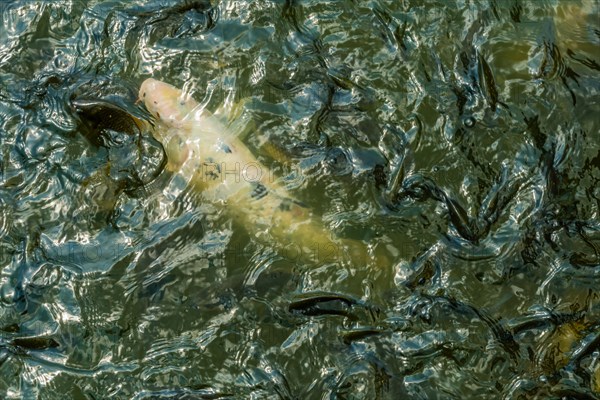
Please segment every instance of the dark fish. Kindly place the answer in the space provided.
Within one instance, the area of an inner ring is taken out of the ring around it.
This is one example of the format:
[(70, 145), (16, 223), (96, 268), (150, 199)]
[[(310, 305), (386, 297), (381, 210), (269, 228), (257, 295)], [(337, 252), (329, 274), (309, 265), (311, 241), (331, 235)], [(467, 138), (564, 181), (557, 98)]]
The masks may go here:
[(567, 51), (567, 55), (574, 60), (575, 60), (589, 68), (598, 71), (600, 71), (600, 65), (597, 61), (586, 57), (585, 59), (577, 57), (575, 53), (569, 49)]
[(353, 319), (357, 319), (351, 312), (351, 306), (358, 304), (357, 300), (351, 297), (335, 293), (319, 292), (311, 292), (302, 294), (295, 300), (290, 303), (288, 307), (289, 311), (295, 313), (312, 316), (325, 315), (339, 315)]
[(13, 339), (10, 343), (14, 346), (25, 349), (32, 350), (44, 350), (50, 348), (55, 348), (59, 346), (59, 343), (51, 337), (47, 336), (39, 336), (35, 337), (22, 337)]
[(12, 324), (11, 324), (0, 327), (0, 330), (9, 333), (15, 333), (19, 331), (19, 325), (15, 323), (14, 323)]
[(100, 223), (110, 220), (115, 203), (120, 193), (124, 192), (131, 196), (144, 196), (146, 192), (144, 185), (148, 184), (158, 176), (166, 164), (166, 159), (162, 145), (151, 136), (143, 134), (150, 128), (150, 124), (146, 121), (137, 117), (141, 112), (134, 109), (130, 112), (127, 107), (119, 104), (124, 99), (116, 98), (109, 100), (97, 98), (89, 98), (81, 96), (74, 98), (71, 102), (72, 108), (79, 120), (79, 130), (93, 145), (106, 148), (108, 152), (106, 162), (102, 163), (103, 167), (96, 170), (88, 179), (83, 182), (85, 189), (99, 211), (92, 219)]
[(407, 28), (408, 22), (406, 21), (401, 25), (403, 26), (397, 25), (396, 28), (393, 33), (394, 37), (401, 48), (406, 51), (407, 49), (404, 38), (407, 32)]
[(544, 146), (546, 142), (547, 138), (547, 134), (543, 132), (540, 128), (539, 121), (539, 117), (540, 116), (536, 115), (528, 119), (525, 115), (524, 120), (527, 126), (527, 130), (530, 134), (534, 142), (535, 147), (540, 151), (544, 151)]
[(519, 179), (510, 181), (507, 169), (503, 169), (499, 178), (490, 191), (482, 203), (480, 215), (483, 222), (487, 223), (488, 228), (497, 221), (500, 216), (510, 201), (517, 195), (522, 183)]
[(289, 311), (296, 314), (300, 314), (308, 316), (333, 315), (343, 316), (352, 320), (356, 320), (366, 318), (372, 321), (377, 320), (381, 311), (376, 305), (370, 304), (362, 300), (345, 295), (336, 293), (322, 292), (321, 291), (304, 293), (299, 295), (292, 301), (288, 307)]
[(456, 102), (459, 113), (461, 115), (463, 114), (465, 106), (466, 105), (469, 98), (469, 90), (456, 86), (451, 88), (456, 97)]
[(541, 155), (540, 160), (543, 170), (546, 176), (547, 191), (550, 198), (555, 198), (559, 197), (561, 193), (564, 189), (564, 181), (563, 176), (557, 169), (555, 165), (555, 150), (553, 147), (550, 151), (546, 151)]
[(493, 75), (492, 71), (489, 65), (486, 61), (484, 57), (478, 51), (478, 70), (479, 86), (488, 103), (490, 106), (491, 110), (495, 112), (498, 104), (498, 94), (495, 81)]
[(595, 267), (600, 265), (600, 258), (597, 254), (591, 255), (586, 253), (578, 252), (573, 253), (570, 258), (570, 263), (575, 266), (582, 267)]
[(476, 242), (480, 236), (477, 226), (469, 217), (467, 213), (461, 205), (457, 201), (446, 196), (446, 206), (449, 212), (450, 220), (461, 236), (469, 241)]
[(555, 325), (554, 324), (553, 316), (550, 313), (542, 315), (529, 315), (516, 319), (509, 321), (510, 326), (506, 329), (509, 329), (513, 336), (518, 335), (524, 332), (532, 330), (539, 330), (537, 329), (545, 330)]
[(348, 77), (350, 71), (338, 70), (331, 68), (333, 69), (329, 69), (328, 74), (338, 87), (345, 90), (351, 90), (355, 85), (353, 81)]
[(394, 203), (396, 199), (395, 198), (398, 193), (407, 174), (407, 165), (408, 161), (406, 160), (407, 146), (404, 132), (391, 126), (385, 126), (383, 134), (379, 142), (379, 149), (388, 161), (389, 169), (389, 173), (387, 177), (386, 189), (384, 193), (387, 202)]
[(520, 17), (521, 19), (521, 14), (523, 10), (522, 6), (518, 3), (516, 1), (510, 9), (510, 13), (511, 19), (515, 22), (521, 22)]
[(376, 164), (373, 169), (372, 173), (376, 189), (385, 189), (387, 186), (387, 176), (384, 165), (380, 164)]
[(324, 306), (312, 307), (301, 310), (298, 310), (298, 312), (306, 316), (313, 316), (334, 315), (341, 316), (347, 318), (351, 320), (357, 320), (357, 317), (349, 311), (337, 308), (337, 310), (333, 304), (333, 307), (329, 306)]
[(111, 135), (111, 132), (129, 135), (141, 135), (146, 126), (145, 122), (133, 116), (128, 112), (120, 107), (108, 101), (96, 99), (74, 99), (72, 103), (73, 108), (87, 130), (85, 133), (86, 137), (95, 145), (109, 147), (113, 141), (118, 140), (117, 135)]
[(383, 333), (387, 332), (386, 329), (371, 327), (362, 327), (343, 331), (341, 335), (344, 343), (348, 345), (350, 343)]
[(520, 352), (519, 344), (515, 341), (513, 334), (509, 330), (505, 328), (501, 318), (492, 317), (482, 310), (473, 309), (477, 315), (488, 325), (496, 339), (508, 354), (515, 360)]
[(296, 296), (296, 300), (292, 302), (289, 306), (290, 310), (305, 308), (313, 306), (323, 302), (335, 301), (339, 301), (349, 306), (356, 305), (359, 301), (349, 296), (336, 293), (324, 292), (307, 292)]

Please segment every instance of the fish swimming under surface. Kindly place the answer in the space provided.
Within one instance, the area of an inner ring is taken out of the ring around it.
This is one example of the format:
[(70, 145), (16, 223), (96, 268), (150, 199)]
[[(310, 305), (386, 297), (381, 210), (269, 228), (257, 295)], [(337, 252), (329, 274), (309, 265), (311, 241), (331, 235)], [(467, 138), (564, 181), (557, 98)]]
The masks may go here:
[(335, 237), (302, 203), (294, 199), (273, 177), (272, 173), (252, 153), (241, 140), (231, 134), (220, 120), (179, 89), (169, 84), (150, 78), (140, 86), (139, 98), (156, 120), (153, 133), (156, 139), (162, 143), (168, 159), (167, 169), (184, 177), (190, 187), (201, 194), (202, 199), (225, 208), (233, 220), (242, 225), (263, 244), (273, 246), (279, 254), (292, 261), (326, 263), (344, 260), (356, 265), (367, 264), (373, 256), (369, 250), (369, 246), (361, 241)]

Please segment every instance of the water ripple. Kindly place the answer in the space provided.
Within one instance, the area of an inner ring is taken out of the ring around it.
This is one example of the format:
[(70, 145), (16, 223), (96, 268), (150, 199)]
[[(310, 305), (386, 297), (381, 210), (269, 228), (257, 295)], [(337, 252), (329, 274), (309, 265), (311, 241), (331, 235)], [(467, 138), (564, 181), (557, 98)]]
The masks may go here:
[[(596, 398), (600, 392), (598, 317), (600, 157), (596, 106), (600, 100), (597, 1), (430, 2), (378, 0), (369, 2), (152, 0), (147, 2), (17, 0), (0, 4), (0, 222), (0, 398), (323, 398)], [(307, 259), (298, 256), (296, 243), (275, 243), (265, 222), (240, 222), (248, 210), (239, 201), (237, 214), (189, 185), (190, 179), (165, 168), (163, 148), (150, 137), (158, 125), (121, 132), (118, 124), (89, 124), (76, 104), (108, 104), (139, 119), (153, 121), (136, 99), (139, 84), (149, 76), (178, 86), (223, 123), (223, 130), (245, 143), (259, 161), (273, 170), (271, 178), (308, 211), (303, 221), (319, 225), (341, 245), (332, 252)]]

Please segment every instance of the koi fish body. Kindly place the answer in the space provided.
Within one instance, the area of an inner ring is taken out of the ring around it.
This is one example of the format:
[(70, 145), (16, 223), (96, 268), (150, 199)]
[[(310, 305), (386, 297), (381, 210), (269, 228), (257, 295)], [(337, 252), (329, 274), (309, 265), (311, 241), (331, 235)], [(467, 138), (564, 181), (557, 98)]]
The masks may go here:
[(284, 249), (288, 256), (305, 261), (307, 255), (315, 261), (333, 261), (346, 253), (353, 258), (366, 256), (367, 249), (364, 243), (347, 239), (333, 239), (328, 229), (312, 216), (309, 210), (289, 195), (284, 188), (275, 181), (271, 173), (251, 152), (242, 141), (228, 133), (226, 127), (211, 113), (201, 108), (195, 100), (185, 96), (180, 89), (154, 79), (148, 79), (140, 86), (139, 97), (156, 120), (153, 136), (162, 143), (168, 158), (168, 169), (183, 176), (193, 188), (201, 192), (202, 198), (213, 203), (223, 205), (234, 220), (242, 224), (254, 236), (261, 236), (264, 231), (268, 233), (267, 239), (275, 239), (279, 250)]

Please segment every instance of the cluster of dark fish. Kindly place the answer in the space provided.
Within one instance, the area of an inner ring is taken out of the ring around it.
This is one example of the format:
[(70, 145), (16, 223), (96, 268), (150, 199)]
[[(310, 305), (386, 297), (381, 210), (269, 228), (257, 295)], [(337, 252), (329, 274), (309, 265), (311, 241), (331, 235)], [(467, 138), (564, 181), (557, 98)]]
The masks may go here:
[[(598, 310), (576, 310), (566, 313), (548, 309), (511, 319), (497, 317), (482, 309), (443, 293), (428, 294), (433, 283), (440, 280), (441, 268), (436, 248), (431, 248), (414, 258), (403, 284), (413, 295), (403, 303), (412, 331), (434, 329), (444, 320), (464, 318), (468, 321), (481, 321), (489, 333), (489, 340), (501, 346), (496, 364), (503, 358), (511, 365), (529, 364), (524, 378), (510, 390), (511, 398), (557, 398), (598, 399), (600, 373), (590, 374), (590, 363), (596, 362), (600, 344), (600, 325), (595, 317)], [(541, 209), (526, 226), (521, 245), (523, 265), (537, 266), (541, 246), (548, 244), (558, 253), (564, 254), (574, 268), (596, 268), (600, 263), (600, 249), (598, 245), (598, 226), (592, 221), (583, 221), (578, 216), (574, 195), (579, 182), (586, 178), (598, 179), (597, 172), (574, 178), (564, 166), (565, 150), (558, 141), (540, 127), (540, 117), (512, 109), (501, 99), (492, 69), (483, 54), (473, 42), (473, 36), (482, 27), (476, 23), (467, 35), (465, 49), (459, 56), (462, 79), (453, 83), (458, 113), (465, 125), (456, 129), (458, 137), (480, 122), (472, 114), (473, 109), (482, 108), (493, 115), (504, 112), (514, 119), (519, 119), (539, 155), (537, 164), (547, 192)], [(522, 188), (524, 181), (514, 178), (506, 167), (497, 173), (468, 154), (469, 159), (488, 174), (496, 176), (476, 215), (469, 215), (462, 204), (431, 178), (414, 172), (412, 154), (418, 140), (420, 129), (418, 118), (414, 117), (413, 127), (406, 132), (396, 127), (386, 127), (379, 146), (387, 162), (373, 168), (373, 177), (381, 194), (382, 202), (393, 212), (402, 209), (404, 201), (437, 201), (445, 206), (448, 220), (462, 240), (476, 246), (486, 238)], [(404, 332), (404, 328), (395, 329), (375, 315), (363, 326), (355, 310), (378, 308), (342, 294), (326, 293), (310, 293), (291, 303), (290, 310), (308, 317), (342, 316), (354, 322), (354, 327), (342, 332), (343, 343), (350, 346), (368, 343), (377, 349), (370, 360), (373, 370), (382, 371), (387, 383), (403, 381), (396, 368), (385, 366), (393, 364), (387, 351), (399, 348), (394, 335)], [(542, 79), (559, 79), (570, 94), (574, 106), (577, 102), (571, 84), (578, 84), (578, 75), (564, 60), (557, 46), (550, 38), (539, 45), (544, 57), (535, 78)], [(461, 366), (460, 351), (447, 334), (451, 329), (439, 334), (440, 340), (432, 345), (399, 355), (414, 358), (436, 354), (449, 358)], [(588, 247), (583, 251), (560, 248), (553, 236), (560, 231), (579, 238)], [(438, 393), (417, 392), (405, 387), (399, 393), (408, 393), (416, 398), (437, 398)], [(585, 163), (587, 172), (600, 171), (600, 154)], [(540, 347), (531, 346), (528, 336), (545, 334), (547, 339)], [(516, 23), (520, 20), (520, 7), (516, 1), (510, 15)], [(594, 71), (598, 69), (595, 60), (579, 60)], [(397, 26), (394, 35), (397, 42), (402, 43), (402, 26)], [(518, 266), (508, 266), (503, 279), (509, 279)], [(351, 83), (335, 78), (337, 86), (350, 87)], [(378, 11), (376, 17), (385, 24), (385, 14)], [(378, 393), (384, 399), (385, 386)], [(572, 51), (568, 56), (578, 59)], [(597, 365), (592, 370), (599, 371)]]
[[(473, 325), (475, 331), (488, 331), (488, 338), (479, 337), (474, 341), (483, 340), (480, 345), (495, 343), (500, 346), (494, 355), (496, 364), (530, 364), (530, 381), (522, 380), (522, 386), (512, 388), (513, 397), (537, 398), (544, 395), (562, 398), (597, 399), (592, 383), (597, 377), (591, 376), (584, 367), (600, 348), (600, 324), (585, 322), (583, 312), (564, 314), (545, 309), (535, 313), (508, 320), (494, 317), (484, 310), (446, 295), (430, 295), (416, 289), (403, 306), (406, 317), (402, 319), (385, 317), (376, 305), (339, 293), (308, 292), (298, 296), (289, 304), (289, 312), (305, 318), (316, 318), (343, 317), (351, 323), (351, 328), (339, 328), (340, 339), (349, 351), (357, 351), (372, 370), (371, 378), (378, 398), (384, 398), (391, 393), (402, 393), (410, 398), (438, 398), (439, 394), (432, 388), (420, 388), (404, 383), (404, 375), (417, 371), (422, 367), (418, 360), (422, 358), (442, 357), (460, 365), (467, 363), (467, 354), (473, 351), (470, 347), (478, 344), (461, 343), (444, 324), (459, 322), (467, 326)], [(525, 338), (529, 335), (545, 333), (548, 339), (537, 347), (532, 347)], [(568, 378), (571, 373), (575, 373), (584, 381), (582, 385), (573, 385)], [(364, 348), (365, 344), (371, 348), (365, 360)], [(539, 374), (545, 378), (539, 381), (535, 374)], [(415, 288), (414, 284), (407, 283), (411, 288)], [(351, 376), (355, 371), (347, 371)]]

